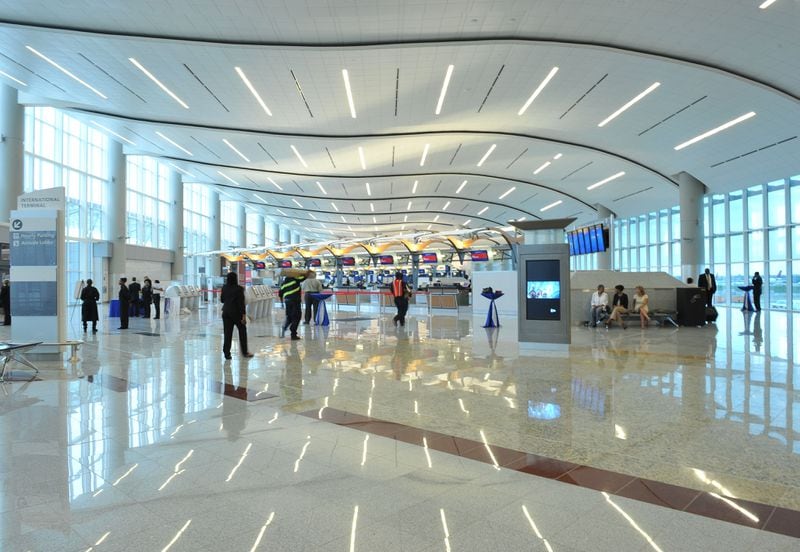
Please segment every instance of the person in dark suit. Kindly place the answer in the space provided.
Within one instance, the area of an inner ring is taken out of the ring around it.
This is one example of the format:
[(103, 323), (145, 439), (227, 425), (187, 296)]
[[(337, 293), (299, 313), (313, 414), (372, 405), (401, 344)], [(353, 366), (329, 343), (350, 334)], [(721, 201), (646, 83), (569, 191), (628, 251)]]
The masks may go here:
[(132, 282), (128, 287), (130, 294), (130, 314), (135, 317), (139, 316), (140, 298), (141, 285), (137, 282), (135, 277), (132, 277)]
[(153, 306), (155, 310), (155, 315), (153, 319), (160, 319), (160, 310), (161, 294), (165, 291), (159, 280), (155, 280), (152, 290), (153, 290), (152, 301), (153, 299)]
[(703, 274), (700, 275), (698, 279), (698, 286), (702, 289), (706, 290), (706, 306), (709, 307), (713, 306), (713, 296), (717, 289), (716, 281), (714, 275), (711, 273), (709, 268), (706, 268)]
[(243, 357), (250, 358), (254, 356), (248, 349), (246, 322), (246, 310), (244, 288), (238, 284), (238, 275), (234, 272), (228, 272), (226, 282), (221, 291), (220, 299), (222, 304), (222, 315), (224, 335), (223, 352), (226, 359), (231, 359), (231, 344), (234, 325), (238, 329), (240, 350)]
[(0, 307), (2, 307), (4, 312), (4, 325), (11, 325), (10, 300), (10, 283), (8, 279), (5, 279), (3, 282), (2, 288), (0, 288)]
[(618, 320), (623, 329), (628, 329), (622, 317), (624, 315), (628, 313), (629, 303), (629, 298), (624, 292), (624, 286), (620, 285), (616, 285), (612, 303), (612, 310), (611, 314), (605, 323), (606, 328), (610, 328), (611, 324), (614, 320)]
[(119, 280), (120, 288), (118, 294), (119, 303), (120, 325), (119, 329), (128, 329), (129, 319), (129, 312), (131, 295), (127, 285), (127, 278), (123, 277)]
[(93, 285), (92, 279), (87, 279), (86, 285), (81, 292), (80, 298), (83, 303), (81, 310), (83, 329), (84, 333), (87, 333), (88, 322), (92, 321), (92, 333), (97, 333), (97, 323), (99, 318), (97, 304), (100, 298), (99, 291)]
[(144, 278), (144, 284), (141, 289), (141, 302), (143, 309), (143, 317), (149, 319), (151, 315), (151, 305), (153, 293), (152, 290), (152, 281), (148, 278)]
[(753, 301), (756, 311), (761, 311), (761, 297), (763, 289), (763, 280), (758, 271), (756, 271), (752, 279), (753, 293)]

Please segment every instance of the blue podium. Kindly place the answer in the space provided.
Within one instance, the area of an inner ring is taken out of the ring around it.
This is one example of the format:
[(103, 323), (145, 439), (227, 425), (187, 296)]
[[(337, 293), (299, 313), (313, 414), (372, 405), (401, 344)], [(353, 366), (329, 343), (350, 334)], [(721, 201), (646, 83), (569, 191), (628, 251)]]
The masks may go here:
[(329, 319), (326, 306), (326, 301), (332, 297), (333, 293), (312, 293), (311, 296), (314, 299), (319, 301), (319, 305), (314, 320), (315, 325), (322, 326), (329, 326)]
[(482, 327), (487, 328), (500, 327), (499, 318), (495, 301), (504, 295), (501, 291), (492, 292), (492, 293), (485, 292), (481, 294), (481, 296), (490, 300), (489, 308), (484, 326)]
[(738, 288), (744, 292), (744, 297), (742, 311), (746, 311), (751, 312), (755, 311), (751, 298), (750, 292), (754, 289), (752, 285), (748, 285), (746, 286), (738, 286)]
[(118, 299), (114, 299), (110, 301), (109, 312), (109, 318), (119, 318), (120, 314), (120, 307)]

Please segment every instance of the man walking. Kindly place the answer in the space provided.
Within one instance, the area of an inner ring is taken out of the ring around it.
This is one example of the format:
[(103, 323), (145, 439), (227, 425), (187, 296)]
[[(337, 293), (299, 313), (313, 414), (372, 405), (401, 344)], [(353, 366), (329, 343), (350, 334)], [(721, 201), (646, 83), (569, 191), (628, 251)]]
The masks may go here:
[(312, 294), (317, 294), (323, 292), (323, 286), (321, 281), (316, 278), (316, 273), (313, 271), (309, 271), (308, 277), (303, 282), (301, 286), (303, 298), (305, 304), (304, 323), (306, 325), (310, 324), (312, 313), (312, 308), (315, 321), (319, 307), (319, 299), (312, 297)]
[(285, 278), (279, 289), (279, 297), (283, 300), (286, 313), (286, 319), (279, 335), (284, 338), (287, 329), (290, 329), (292, 340), (300, 340), (297, 330), (302, 316), (301, 307), (301, 285), (307, 276), (307, 272), (295, 271), (291, 272), (284, 270)]
[(118, 294), (119, 303), (120, 325), (119, 329), (128, 329), (129, 319), (130, 297), (130, 292), (126, 283), (128, 278), (122, 277), (119, 281), (120, 288)]
[(404, 281), (402, 272), (397, 271), (395, 275), (395, 279), (392, 284), (391, 290), (397, 310), (397, 313), (393, 319), (395, 325), (396, 327), (399, 322), (402, 327), (405, 323), (405, 317), (409, 307), (409, 301), (410, 291)]
[(707, 294), (706, 299), (706, 307), (713, 307), (713, 296), (717, 289), (717, 287), (714, 275), (711, 273), (709, 268), (706, 268), (703, 274), (700, 275), (698, 279), (698, 287), (705, 290)]
[(132, 316), (136, 317), (139, 316), (140, 295), (141, 285), (136, 281), (136, 277), (132, 277), (132, 281), (128, 288), (130, 296), (130, 307)]
[(756, 271), (752, 279), (753, 293), (753, 299), (754, 307), (756, 311), (761, 311), (761, 298), (763, 287), (763, 280), (758, 271)]

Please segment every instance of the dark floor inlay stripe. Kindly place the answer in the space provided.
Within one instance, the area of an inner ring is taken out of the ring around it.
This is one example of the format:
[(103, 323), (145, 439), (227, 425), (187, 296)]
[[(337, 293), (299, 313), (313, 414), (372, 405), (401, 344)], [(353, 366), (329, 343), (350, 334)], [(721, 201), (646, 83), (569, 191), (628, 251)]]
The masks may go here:
[(277, 397), (277, 395), (260, 390), (244, 387), (240, 387), (232, 384), (221, 382), (214, 382), (215, 391), (223, 395), (230, 397), (251, 402), (261, 400), (273, 398)]
[(504, 467), (516, 471), (557, 480), (562, 482), (701, 516), (800, 538), (800, 511), (777, 507), (702, 491), (546, 457), (493, 445), (488, 446), (481, 442), (417, 428), (400, 423), (377, 419), (329, 407), (301, 412), (300, 415), (420, 446), (425, 442), (430, 449)]

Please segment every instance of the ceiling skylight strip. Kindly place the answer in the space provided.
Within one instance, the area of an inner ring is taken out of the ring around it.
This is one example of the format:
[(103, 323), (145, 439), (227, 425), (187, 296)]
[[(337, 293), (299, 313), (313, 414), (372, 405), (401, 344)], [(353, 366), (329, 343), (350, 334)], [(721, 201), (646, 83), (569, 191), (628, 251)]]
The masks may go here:
[(602, 127), (614, 119), (660, 86), (660, 82), (655, 82), (646, 89), (630, 100), (616, 111), (598, 124), (598, 127)]
[(134, 58), (128, 58), (131, 63), (139, 69), (152, 81), (156, 84), (166, 93), (184, 108), (189, 109), (188, 105), (167, 87), (149, 71)]
[(107, 96), (62, 66), (42, 53), (28, 45), (25, 45), (27, 49), (63, 73), (90, 90), (103, 99), (108, 99)]

